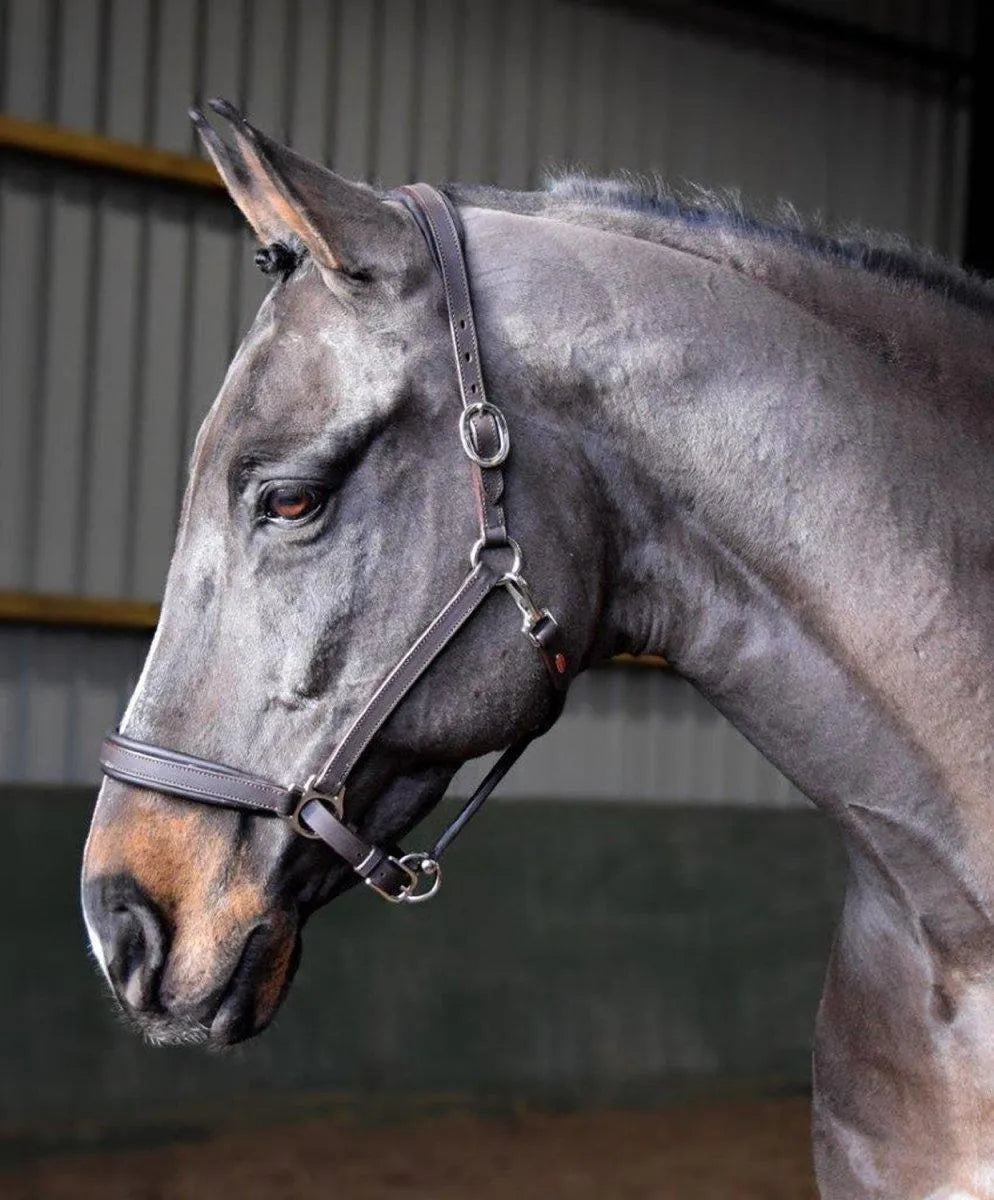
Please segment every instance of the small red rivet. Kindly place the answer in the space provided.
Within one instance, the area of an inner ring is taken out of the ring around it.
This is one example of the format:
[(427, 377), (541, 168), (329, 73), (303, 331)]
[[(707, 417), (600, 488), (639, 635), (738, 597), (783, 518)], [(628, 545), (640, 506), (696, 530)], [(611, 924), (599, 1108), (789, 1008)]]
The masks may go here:
[(558, 674), (565, 674), (567, 666), (565, 657), (560, 651), (555, 658), (555, 664)]

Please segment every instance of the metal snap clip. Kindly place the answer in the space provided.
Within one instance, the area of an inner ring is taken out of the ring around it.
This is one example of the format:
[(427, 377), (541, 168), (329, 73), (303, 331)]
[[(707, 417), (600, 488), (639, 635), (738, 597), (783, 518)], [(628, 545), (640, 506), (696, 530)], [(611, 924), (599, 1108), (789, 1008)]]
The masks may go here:
[[(416, 852), (403, 855), (399, 861), (400, 865), (413, 872), (416, 877), (410, 888), (399, 898), (401, 902), (411, 904), (423, 903), (436, 895), (442, 885), (442, 874), (440, 864), (428, 854), (421, 852)], [(430, 886), (424, 891), (416, 891), (421, 880), (430, 880)]]
[(512, 598), (522, 617), (522, 632), (538, 645), (537, 639), (534, 634), (536, 627), (544, 621), (550, 621), (555, 625), (555, 620), (548, 608), (542, 607), (537, 602), (524, 578), (512, 570), (504, 575), (500, 582)]

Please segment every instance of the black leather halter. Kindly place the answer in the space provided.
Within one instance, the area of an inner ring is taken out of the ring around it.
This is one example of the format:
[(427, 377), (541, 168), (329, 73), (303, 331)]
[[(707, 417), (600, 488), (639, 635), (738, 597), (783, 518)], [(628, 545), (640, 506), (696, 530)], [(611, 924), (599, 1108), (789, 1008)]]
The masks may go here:
[(376, 735), (407, 694), (487, 598), (498, 588), (507, 589), (522, 615), (522, 631), (536, 647), (561, 706), (571, 672), (556, 621), (534, 598), (521, 572), (523, 554), (505, 526), (503, 466), (511, 450), (508, 426), (500, 409), (487, 400), (480, 362), (475, 324), (457, 216), (446, 197), (425, 183), (418, 183), (393, 195), (413, 213), (426, 238), (442, 277), (462, 405), (457, 431), (472, 468), (480, 535), (470, 552), (470, 570), (458, 589), (387, 676), (343, 736), (321, 769), (302, 784), (284, 786), (230, 767), (138, 741), (118, 732), (108, 735), (101, 748), (100, 765), (106, 775), (132, 785), (197, 801), (283, 818), (302, 836), (323, 839), (376, 893), (393, 902), (418, 902), (434, 896), (441, 883), (439, 856), (481, 806), (535, 735), (523, 738), (507, 748), (430, 852), (394, 855), (364, 840), (347, 821), (346, 788), (348, 777)]

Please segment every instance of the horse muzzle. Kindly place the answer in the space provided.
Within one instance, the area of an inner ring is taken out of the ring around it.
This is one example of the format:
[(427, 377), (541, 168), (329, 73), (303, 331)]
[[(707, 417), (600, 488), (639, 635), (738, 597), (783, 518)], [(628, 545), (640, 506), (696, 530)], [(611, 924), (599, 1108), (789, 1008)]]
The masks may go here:
[(224, 1045), (254, 1035), (268, 1024), (287, 990), (299, 957), (300, 917), (296, 903), (272, 879), (280, 857), (237, 841), (234, 814), (212, 814), (114, 782), (104, 786), (85, 855), (82, 888), (83, 913), (93, 953), (121, 1008), (150, 1041), (161, 1043), (211, 1042)]
[(270, 1022), (289, 985), (299, 958), (299, 929), (289, 917), (272, 918), (208, 948), (201, 937), (186, 936), (128, 874), (121, 874), (90, 879), (83, 887), (84, 913), (93, 951), (122, 1010), (151, 1043), (160, 1044), (212, 1043), (226, 1046), (257, 1034)]

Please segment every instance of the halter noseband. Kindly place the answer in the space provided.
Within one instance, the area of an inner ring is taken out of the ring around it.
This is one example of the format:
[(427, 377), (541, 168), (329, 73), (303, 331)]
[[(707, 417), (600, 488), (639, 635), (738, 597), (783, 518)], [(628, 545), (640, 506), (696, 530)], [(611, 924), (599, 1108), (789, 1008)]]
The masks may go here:
[(535, 735), (520, 739), (506, 749), (429, 853), (393, 854), (366, 841), (346, 822), (345, 799), (347, 779), (371, 742), (407, 694), (486, 599), (501, 586), (510, 594), (522, 616), (522, 631), (537, 649), (561, 705), (570, 673), (557, 622), (547, 608), (538, 604), (522, 574), (522, 550), (508, 533), (503, 505), (503, 467), (510, 450), (509, 430), (501, 410), (486, 399), (468, 280), (457, 216), (447, 198), (425, 183), (403, 188), (393, 197), (408, 208), (424, 233), (442, 278), (462, 404), (458, 427), (461, 444), (471, 464), (480, 534), (470, 553), (470, 570), (461, 585), (387, 676), (342, 737), (323, 767), (303, 784), (287, 787), (230, 767), (112, 733), (101, 744), (101, 771), (118, 781), (192, 800), (282, 818), (300, 835), (323, 840), (377, 893), (389, 901), (416, 903), (434, 896), (442, 882), (438, 858), (479, 809)]

